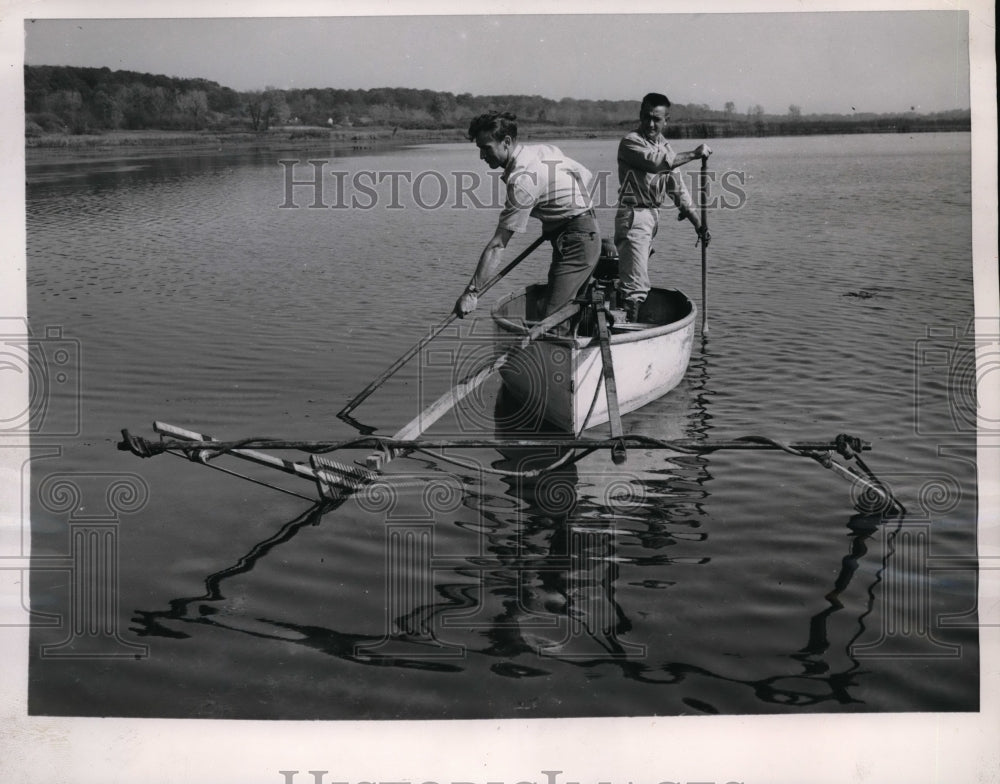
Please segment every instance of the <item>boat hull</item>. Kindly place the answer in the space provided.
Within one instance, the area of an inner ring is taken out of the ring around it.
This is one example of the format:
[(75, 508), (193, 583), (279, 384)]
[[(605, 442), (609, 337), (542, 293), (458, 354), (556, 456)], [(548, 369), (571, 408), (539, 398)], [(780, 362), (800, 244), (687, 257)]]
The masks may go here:
[[(519, 416), (525, 418), (541, 418), (558, 429), (578, 433), (585, 429), (607, 423), (609, 418), (599, 342), (595, 336), (540, 338), (522, 349), (515, 349), (500, 371), (506, 390), (520, 407)], [(692, 350), (696, 308), (682, 292), (669, 289), (652, 289), (641, 313), (642, 325), (612, 326), (610, 344), (620, 412), (626, 414), (660, 398), (678, 385), (685, 375)], [(509, 295), (496, 304), (492, 314), (500, 346), (522, 337), (544, 309), (544, 286), (532, 286), (522, 292)]]

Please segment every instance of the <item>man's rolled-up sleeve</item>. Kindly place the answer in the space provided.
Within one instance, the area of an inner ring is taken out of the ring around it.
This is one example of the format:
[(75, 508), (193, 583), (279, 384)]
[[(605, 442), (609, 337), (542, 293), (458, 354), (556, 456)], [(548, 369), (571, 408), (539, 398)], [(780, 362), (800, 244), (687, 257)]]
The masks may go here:
[(666, 193), (680, 212), (685, 215), (694, 211), (694, 206), (692, 198), (682, 178), (678, 172), (672, 171), (664, 175)]
[(531, 181), (530, 173), (525, 173), (520, 177), (514, 178), (508, 183), (506, 201), (498, 222), (498, 228), (521, 233), (526, 232), (529, 218), (532, 210), (537, 202), (537, 195), (531, 187)]
[(627, 136), (620, 141), (618, 153), (618, 161), (634, 169), (654, 173), (668, 170), (672, 168), (675, 157), (673, 150), (668, 146), (659, 150), (655, 150), (635, 139)]

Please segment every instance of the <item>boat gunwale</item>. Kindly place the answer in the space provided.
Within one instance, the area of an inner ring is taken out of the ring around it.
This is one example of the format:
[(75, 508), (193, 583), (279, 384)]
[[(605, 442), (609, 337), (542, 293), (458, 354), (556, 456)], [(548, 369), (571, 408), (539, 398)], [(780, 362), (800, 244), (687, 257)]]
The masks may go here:
[[(697, 306), (681, 289), (669, 289), (653, 286), (652, 291), (679, 294), (690, 306), (690, 312), (679, 320), (663, 324), (654, 325), (646, 329), (630, 330), (611, 333), (610, 344), (615, 345), (649, 339), (684, 330), (693, 326), (697, 313)], [(519, 323), (511, 318), (500, 315), (496, 312), (510, 302), (520, 297), (527, 297), (527, 290), (510, 292), (495, 303), (491, 309), (490, 315), (497, 327), (509, 333), (523, 335), (529, 331), (533, 322), (523, 321)], [(537, 342), (573, 347), (577, 349), (584, 349), (597, 343), (597, 337), (578, 337), (550, 335), (539, 338)]]

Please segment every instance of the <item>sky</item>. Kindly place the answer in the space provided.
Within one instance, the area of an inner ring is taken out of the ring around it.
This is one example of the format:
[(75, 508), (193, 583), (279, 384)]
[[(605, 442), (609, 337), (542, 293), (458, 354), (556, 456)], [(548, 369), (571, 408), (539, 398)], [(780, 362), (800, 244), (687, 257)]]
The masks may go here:
[(24, 61), (29, 64), (92, 66), (212, 80), (235, 89), (330, 87), (348, 88), (407, 87), (481, 95), (526, 94), (555, 98), (635, 100), (647, 91), (665, 92), (674, 102), (705, 104), (719, 110), (730, 100), (741, 113), (757, 103), (769, 113), (784, 114), (793, 103), (807, 113), (938, 111), (969, 108), (968, 21), (963, 11), (876, 11), (714, 14), (610, 13), (469, 16), (453, 15), (280, 18), (26, 19)]

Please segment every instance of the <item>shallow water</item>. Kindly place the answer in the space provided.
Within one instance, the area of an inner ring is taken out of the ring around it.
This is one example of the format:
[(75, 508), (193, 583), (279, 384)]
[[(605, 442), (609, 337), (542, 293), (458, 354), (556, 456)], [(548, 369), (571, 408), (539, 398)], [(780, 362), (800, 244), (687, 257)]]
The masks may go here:
[[(773, 451), (724, 451), (696, 456), (635, 449), (621, 468), (600, 452), (542, 479), (511, 479), (510, 468), (535, 468), (549, 452), (505, 449), (452, 450), (462, 466), (422, 452), (389, 464), (392, 481), (328, 509), (167, 456), (142, 461), (115, 448), (121, 427), (148, 436), (153, 418), (226, 438), (346, 439), (357, 433), (334, 416), (350, 398), (448, 313), (496, 221), (492, 185), (470, 144), (448, 144), (387, 151), (227, 155), (27, 166), (28, 303), (36, 349), (31, 510), (33, 554), (52, 556), (52, 568), (32, 573), (32, 633), (29, 704), (39, 714), (235, 718), (444, 718), (977, 710), (979, 688), (975, 601), (976, 507), (973, 368), (969, 135), (928, 134), (715, 140), (712, 164), (725, 205), (710, 212), (708, 338), (697, 338), (687, 378), (675, 392), (624, 418), (625, 431), (665, 438), (729, 439), (753, 433), (787, 441), (827, 441), (846, 431), (873, 442), (865, 462), (892, 488), (908, 512), (885, 519), (857, 513), (853, 486), (813, 460)], [(444, 390), (457, 357), (481, 354), (492, 335), (484, 306), (358, 408), (354, 416), (388, 436)], [(653, 264), (653, 281), (683, 289), (700, 302), (700, 254), (689, 226), (664, 215)], [(440, 436), (495, 434), (507, 411), (494, 383), (431, 431)], [(580, 139), (559, 145), (614, 185), (614, 142)], [(294, 179), (312, 177), (306, 160), (324, 160), (322, 206), (310, 186), (295, 186), (291, 208), (281, 158), (298, 159)], [(544, 277), (545, 255), (539, 250), (485, 299)], [(108, 614), (85, 603), (96, 594), (114, 598)], [(82, 560), (101, 531), (104, 560)], [(288, 478), (281, 486), (311, 497), (312, 488)], [(598, 215), (605, 232), (612, 226), (610, 205)], [(515, 238), (508, 258), (529, 243)]]

